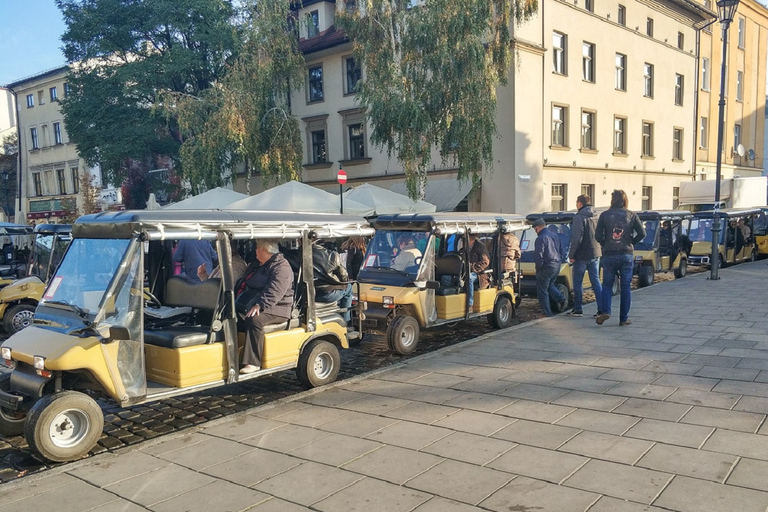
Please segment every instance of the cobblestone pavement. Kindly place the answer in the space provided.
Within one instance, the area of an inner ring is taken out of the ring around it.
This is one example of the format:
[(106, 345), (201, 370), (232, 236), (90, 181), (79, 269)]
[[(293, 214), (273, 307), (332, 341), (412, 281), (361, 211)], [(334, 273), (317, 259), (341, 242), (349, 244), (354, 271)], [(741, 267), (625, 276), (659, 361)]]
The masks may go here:
[[(305, 390), (292, 372), (284, 372), (238, 384), (217, 388), (189, 395), (131, 407), (124, 409), (105, 402), (103, 408), (105, 415), (105, 424), (102, 436), (91, 455), (118, 449), (270, 402)], [(402, 361), (403, 357), (390, 353), (384, 335), (367, 335), (366, 340), (358, 346), (342, 352), (342, 363), (339, 381)], [(22, 435), (6, 438), (0, 437), (0, 483), (45, 470), (55, 465), (41, 462), (32, 455)], [(461, 322), (451, 327), (445, 326), (422, 332), (421, 339), (413, 357), (467, 340), (493, 330), (483, 318), (468, 322)], [(516, 312), (515, 325), (541, 316), (536, 299), (524, 299)], [(584, 300), (588, 303), (595, 299), (591, 291), (585, 290)], [(671, 275), (658, 274), (656, 282), (669, 280)]]

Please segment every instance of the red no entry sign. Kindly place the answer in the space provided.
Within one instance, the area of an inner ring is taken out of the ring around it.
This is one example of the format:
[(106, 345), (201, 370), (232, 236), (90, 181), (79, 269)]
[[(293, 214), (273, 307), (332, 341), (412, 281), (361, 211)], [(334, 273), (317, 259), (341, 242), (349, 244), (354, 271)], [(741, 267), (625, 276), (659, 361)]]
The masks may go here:
[(338, 183), (342, 185), (346, 183), (347, 181), (347, 173), (343, 170), (339, 170), (337, 175), (337, 179)]

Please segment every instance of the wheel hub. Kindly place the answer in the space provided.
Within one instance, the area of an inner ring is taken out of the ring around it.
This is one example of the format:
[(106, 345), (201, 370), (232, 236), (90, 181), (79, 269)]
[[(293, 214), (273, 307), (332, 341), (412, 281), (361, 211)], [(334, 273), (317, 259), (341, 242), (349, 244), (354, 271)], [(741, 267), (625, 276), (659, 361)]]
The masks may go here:
[(412, 327), (406, 325), (401, 332), (401, 341), (403, 346), (410, 346), (413, 342), (415, 338), (415, 333)]
[(71, 409), (60, 413), (55, 417), (50, 426), (49, 431), (50, 438), (55, 445), (59, 447), (65, 448), (74, 446), (81, 442), (88, 432), (90, 427), (90, 423), (88, 417), (83, 411)]
[(332, 372), (333, 368), (333, 361), (329, 354), (324, 352), (325, 353), (318, 354), (314, 361), (313, 370), (316, 376), (321, 379), (325, 379)]
[(23, 329), (31, 325), (34, 317), (34, 312), (25, 310), (18, 313), (14, 316), (12, 323), (13, 326), (16, 331)]

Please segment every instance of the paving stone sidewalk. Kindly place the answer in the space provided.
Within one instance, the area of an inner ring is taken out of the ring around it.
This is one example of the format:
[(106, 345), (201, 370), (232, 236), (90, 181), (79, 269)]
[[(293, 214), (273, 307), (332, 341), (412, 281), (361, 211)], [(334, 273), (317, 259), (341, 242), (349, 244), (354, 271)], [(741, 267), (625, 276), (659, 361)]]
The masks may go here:
[(633, 292), (632, 326), (619, 327), (617, 314), (600, 327), (592, 320), (593, 305), (583, 319), (560, 317), (532, 322), (415, 359), (401, 365), (212, 422), (203, 427), (64, 466), (48, 472), (0, 486), (0, 512), (36, 511), (54, 506), (57, 511), (226, 511), (429, 512), (508, 511), (565, 512), (714, 511), (765, 512), (768, 508), (768, 336), (768, 263), (761, 261), (721, 270), (721, 281), (709, 282), (703, 274)]

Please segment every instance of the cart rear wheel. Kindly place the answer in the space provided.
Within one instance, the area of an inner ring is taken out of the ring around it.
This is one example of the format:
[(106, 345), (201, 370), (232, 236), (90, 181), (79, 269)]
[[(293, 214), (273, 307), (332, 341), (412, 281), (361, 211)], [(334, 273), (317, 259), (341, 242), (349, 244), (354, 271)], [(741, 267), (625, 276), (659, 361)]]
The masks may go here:
[(560, 304), (550, 297), (550, 302), (551, 308), (554, 313), (561, 313), (565, 311), (572, 302), (571, 295), (566, 285), (562, 283), (556, 283), (556, 287), (565, 298), (565, 305)]
[(500, 296), (496, 303), (492, 314), (488, 315), (489, 324), (493, 327), (499, 329), (509, 327), (515, 314), (515, 311), (509, 298)]
[[(24, 431), (24, 425), (26, 417), (25, 413), (13, 411), (0, 407), (0, 435), (7, 436), (21, 435)], [(11, 372), (0, 373), (0, 390), (7, 392), (10, 391), (10, 384)]]
[(675, 270), (674, 274), (676, 279), (677, 278), (682, 278), (686, 276), (687, 272), (687, 259), (683, 258), (682, 258), (678, 266)]
[(338, 375), (340, 368), (340, 356), (337, 347), (328, 341), (321, 339), (316, 339), (308, 344), (301, 353), (296, 371), (298, 380), (307, 388), (313, 388), (328, 384), (335, 381)]
[(638, 274), (638, 287), (644, 287), (652, 285), (654, 281), (655, 272), (653, 267), (649, 265), (644, 265), (640, 267)]
[(97, 403), (87, 395), (74, 391), (64, 391), (41, 398), (31, 409), (25, 423), (24, 434), (30, 448), (47, 460), (54, 462), (64, 462), (78, 459), (86, 455), (95, 445), (101, 435), (104, 424), (103, 414)]
[(391, 322), (387, 330), (387, 339), (389, 348), (395, 353), (401, 355), (406, 355), (414, 351), (419, 340), (419, 325), (415, 318), (408, 316), (397, 316)]
[(29, 304), (17, 304), (8, 309), (5, 314), (3, 320), (3, 325), (5, 330), (8, 335), (12, 335), (32, 324), (36, 307)]

